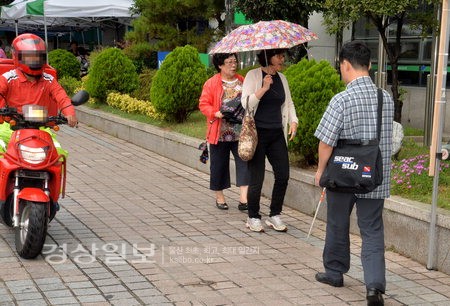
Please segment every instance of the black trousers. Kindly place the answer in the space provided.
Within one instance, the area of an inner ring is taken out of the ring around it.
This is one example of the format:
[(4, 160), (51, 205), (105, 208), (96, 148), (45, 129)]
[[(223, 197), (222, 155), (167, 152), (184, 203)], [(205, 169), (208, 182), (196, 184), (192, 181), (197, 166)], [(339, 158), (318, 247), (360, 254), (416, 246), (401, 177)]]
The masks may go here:
[(235, 162), (236, 172), (236, 187), (245, 186), (249, 184), (249, 175), (247, 162), (243, 161), (238, 154), (238, 141), (230, 142), (219, 142), (215, 145), (211, 143), (209, 147), (210, 163), (210, 189), (214, 191), (220, 191), (231, 187), (230, 178), (230, 152), (233, 154)]
[(275, 179), (272, 193), (269, 216), (279, 215), (281, 213), (289, 178), (289, 165), (288, 152), (284, 134), (282, 128), (276, 129), (265, 129), (257, 128), (258, 136), (258, 144), (253, 158), (248, 163), (250, 175), (250, 179), (248, 193), (248, 216), (251, 218), (261, 218), (260, 211), (260, 199), (265, 173), (265, 160), (266, 156), (272, 167)]
[(350, 215), (355, 204), (356, 204), (356, 214), (362, 240), (361, 258), (364, 274), (365, 283), (367, 288), (376, 288), (384, 293), (386, 285), (385, 274), (384, 228), (382, 215), (384, 204), (384, 199), (372, 199), (358, 198), (353, 194), (332, 192), (327, 190), (327, 220), (325, 244), (323, 255), (323, 262), (327, 274), (335, 278), (339, 278), (350, 269), (350, 242), (349, 237)]

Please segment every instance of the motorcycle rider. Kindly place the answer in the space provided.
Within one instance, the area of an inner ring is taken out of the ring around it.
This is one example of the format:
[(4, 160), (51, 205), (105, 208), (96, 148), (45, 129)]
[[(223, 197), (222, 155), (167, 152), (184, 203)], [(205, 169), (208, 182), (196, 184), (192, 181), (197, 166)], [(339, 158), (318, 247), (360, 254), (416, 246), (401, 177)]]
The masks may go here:
[[(20, 113), (22, 110), (22, 106), (28, 104), (34, 104), (43, 106), (47, 108), (49, 116), (56, 116), (60, 110), (66, 118), (69, 126), (75, 127), (78, 121), (77, 120), (74, 107), (65, 91), (53, 76), (43, 71), (46, 66), (46, 46), (44, 41), (39, 36), (32, 34), (26, 33), (18, 36), (12, 41), (12, 55), (15, 68), (7, 72), (0, 76), (0, 108), (7, 106), (16, 108)], [(0, 124), (0, 145), (4, 152), (12, 132), (9, 123)], [(61, 149), (61, 147), (54, 137), (50, 130), (46, 130), (52, 135), (55, 145), (60, 153), (67, 156), (67, 151)]]

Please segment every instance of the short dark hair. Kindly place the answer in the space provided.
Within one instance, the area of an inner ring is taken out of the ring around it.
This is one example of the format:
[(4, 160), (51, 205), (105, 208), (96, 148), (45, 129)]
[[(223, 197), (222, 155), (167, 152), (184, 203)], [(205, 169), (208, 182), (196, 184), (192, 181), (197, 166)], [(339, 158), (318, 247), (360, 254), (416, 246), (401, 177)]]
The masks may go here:
[(232, 56), (234, 56), (236, 59), (237, 61), (237, 54), (235, 53), (216, 53), (218, 54), (214, 54), (212, 60), (214, 66), (217, 71), (219, 72), (221, 71), (219, 67), (219, 66), (223, 65), (225, 60)]
[(259, 51), (261, 52), (257, 54), (259, 64), (263, 67), (265, 67), (269, 65), (270, 61), (271, 58), (276, 55), (285, 53), (288, 50), (286, 49), (269, 49), (265, 50)]
[(341, 63), (346, 59), (354, 68), (359, 69), (364, 68), (368, 70), (370, 65), (371, 54), (370, 50), (366, 44), (360, 41), (351, 41), (343, 45), (341, 50), (339, 54), (339, 62)]

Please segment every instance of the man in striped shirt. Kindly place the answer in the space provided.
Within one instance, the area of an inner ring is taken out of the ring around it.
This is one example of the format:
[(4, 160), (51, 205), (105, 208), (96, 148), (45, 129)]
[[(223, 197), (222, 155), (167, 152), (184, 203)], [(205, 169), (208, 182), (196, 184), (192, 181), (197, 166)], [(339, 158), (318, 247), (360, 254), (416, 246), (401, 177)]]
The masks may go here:
[[(323, 261), (325, 272), (316, 274), (317, 281), (336, 287), (343, 287), (343, 275), (350, 269), (350, 243), (349, 236), (350, 214), (356, 203), (357, 209), (357, 215), (362, 241), (361, 259), (364, 272), (364, 279), (366, 284), (368, 305), (384, 305), (382, 294), (385, 292), (386, 283), (385, 276), (384, 231), (382, 215), (384, 203), (384, 199), (390, 196), (390, 178), (392, 143), (392, 129), (394, 109), (393, 100), (387, 92), (383, 90), (383, 105), (380, 144), (380, 148), (383, 159), (383, 183), (370, 193), (363, 194), (338, 193), (327, 190), (327, 223), (325, 245), (323, 253)], [(346, 90), (334, 96), (330, 102), (316, 130), (315, 135), (319, 140), (319, 161), (315, 181), (317, 186), (333, 150), (339, 139), (361, 139), (368, 140), (377, 138), (377, 88), (369, 76), (370, 62), (370, 51), (364, 43), (353, 41), (344, 45), (339, 55), (341, 77), (347, 85)]]

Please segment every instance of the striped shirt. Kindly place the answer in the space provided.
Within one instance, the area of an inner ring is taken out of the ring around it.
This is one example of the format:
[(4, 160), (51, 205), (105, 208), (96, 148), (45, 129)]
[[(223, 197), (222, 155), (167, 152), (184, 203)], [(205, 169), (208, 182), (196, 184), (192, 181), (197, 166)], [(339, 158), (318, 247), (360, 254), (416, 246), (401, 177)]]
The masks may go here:
[[(376, 127), (377, 129), (377, 108), (378, 104), (377, 95), (377, 88), (368, 75), (356, 79), (348, 84), (346, 90), (335, 95), (331, 100), (314, 134), (321, 141), (331, 146), (335, 147), (339, 139), (359, 139), (368, 140), (377, 138)], [(370, 193), (364, 194), (358, 194), (357, 197), (362, 198), (380, 199), (390, 197), (390, 191), (391, 156), (392, 148), (392, 130), (394, 111), (394, 103), (387, 91), (383, 90), (383, 103), (380, 148), (383, 159), (383, 183)]]

